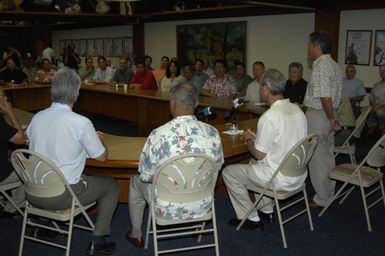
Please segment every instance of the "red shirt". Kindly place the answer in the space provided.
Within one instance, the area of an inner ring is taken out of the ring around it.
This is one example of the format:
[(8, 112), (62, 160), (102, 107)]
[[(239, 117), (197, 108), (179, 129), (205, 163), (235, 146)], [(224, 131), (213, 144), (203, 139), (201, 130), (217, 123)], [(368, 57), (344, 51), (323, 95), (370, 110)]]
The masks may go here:
[(152, 89), (157, 90), (158, 88), (157, 83), (154, 76), (152, 71), (145, 71), (142, 73), (136, 72), (132, 80), (131, 79), (131, 84), (141, 84), (141, 89)]

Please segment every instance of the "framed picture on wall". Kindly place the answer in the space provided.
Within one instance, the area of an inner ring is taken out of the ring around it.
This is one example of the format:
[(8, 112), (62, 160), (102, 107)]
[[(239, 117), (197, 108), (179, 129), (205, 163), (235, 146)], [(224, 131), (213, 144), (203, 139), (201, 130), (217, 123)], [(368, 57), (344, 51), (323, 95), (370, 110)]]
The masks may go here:
[(374, 53), (373, 61), (373, 65), (377, 66), (380, 65), (385, 64), (385, 30), (376, 30), (375, 33)]
[(177, 58), (194, 63), (198, 59), (207, 59), (212, 67), (215, 61), (219, 59), (225, 60), (227, 67), (231, 70), (235, 70), (237, 63), (241, 62), (246, 63), (246, 22), (240, 22), (214, 23), (206, 24), (178, 25), (176, 29), (177, 39)]
[(95, 39), (95, 52), (96, 56), (105, 56), (104, 47), (104, 42), (103, 38), (99, 38)]
[(114, 38), (114, 53), (115, 57), (123, 57), (123, 38)]
[(131, 37), (124, 37), (124, 57), (128, 57), (131, 58), (132, 61), (134, 61), (133, 46), (133, 38)]
[(114, 57), (114, 42), (113, 38), (105, 38), (104, 43), (105, 41), (105, 56), (108, 57)]
[(369, 65), (370, 63), (371, 40), (372, 36), (372, 31), (368, 30), (347, 30), (346, 44), (345, 59), (345, 64), (358, 65)]
[(86, 57), (87, 55), (87, 43), (86, 39), (80, 39), (79, 42), (79, 55), (82, 57)]
[(95, 40), (93, 39), (87, 39), (87, 56), (90, 57), (94, 57), (95, 55)]
[(66, 46), (66, 41), (64, 40), (59, 40), (59, 54), (62, 55), (64, 54), (64, 50)]

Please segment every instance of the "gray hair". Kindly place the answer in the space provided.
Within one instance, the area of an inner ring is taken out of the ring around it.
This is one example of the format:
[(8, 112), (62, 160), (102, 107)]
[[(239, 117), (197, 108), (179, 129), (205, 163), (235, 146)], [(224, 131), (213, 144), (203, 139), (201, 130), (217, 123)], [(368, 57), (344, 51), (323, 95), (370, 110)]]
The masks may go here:
[(53, 102), (70, 105), (74, 103), (77, 99), (79, 92), (81, 82), (80, 78), (76, 72), (76, 71), (67, 67), (62, 67), (64, 68), (59, 69), (53, 77), (51, 87), (51, 95)]
[(297, 68), (300, 72), (301, 74), (303, 71), (303, 65), (299, 62), (293, 62), (289, 64), (289, 69), (292, 68)]
[(187, 109), (191, 110), (191, 112), (194, 112), (196, 105), (198, 101), (198, 94), (196, 89), (192, 84), (188, 83), (180, 83), (171, 89), (171, 92), (170, 99), (174, 100), (177, 106), (184, 107)]
[(283, 95), (285, 88), (286, 83), (286, 79), (282, 73), (276, 69), (275, 69), (269, 68), (271, 69), (267, 69), (262, 80), (262, 85), (266, 85), (273, 96), (274, 95)]

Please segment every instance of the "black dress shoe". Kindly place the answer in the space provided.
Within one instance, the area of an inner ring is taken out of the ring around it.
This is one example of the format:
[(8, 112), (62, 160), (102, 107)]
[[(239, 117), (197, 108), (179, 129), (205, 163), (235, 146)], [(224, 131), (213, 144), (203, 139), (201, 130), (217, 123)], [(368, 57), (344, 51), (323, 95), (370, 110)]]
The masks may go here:
[[(259, 222), (252, 221), (248, 219), (247, 219), (242, 226), (242, 228), (245, 228), (251, 230), (263, 230), (264, 226), (262, 221), (257, 221)], [(236, 227), (237, 227), (242, 220), (240, 220), (235, 218), (228, 220), (229, 225)]]
[(129, 236), (130, 232), (131, 231), (127, 232), (125, 236), (126, 240), (135, 246), (135, 247), (140, 248), (144, 247), (144, 241), (143, 237), (137, 237), (139, 238), (131, 237)]
[(266, 223), (271, 223), (275, 221), (274, 213), (273, 212), (271, 213), (265, 213), (261, 211), (258, 211), (258, 214), (261, 219)]
[(93, 241), (91, 241), (88, 247), (88, 251), (89, 255), (96, 256), (112, 255), (115, 251), (115, 247), (116, 247), (115, 243), (111, 242), (100, 244), (98, 244)]

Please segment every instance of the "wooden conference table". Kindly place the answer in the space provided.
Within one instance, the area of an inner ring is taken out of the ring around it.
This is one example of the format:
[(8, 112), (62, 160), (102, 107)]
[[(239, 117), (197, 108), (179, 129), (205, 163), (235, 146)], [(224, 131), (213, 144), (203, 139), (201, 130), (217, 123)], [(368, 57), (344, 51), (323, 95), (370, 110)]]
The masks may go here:
[[(128, 200), (129, 181), (131, 177), (138, 174), (137, 172), (140, 154), (147, 138), (145, 137), (131, 137), (117, 136), (109, 134), (105, 134), (103, 140), (109, 151), (108, 161), (100, 162), (89, 159), (86, 162), (85, 172), (89, 175), (96, 175), (109, 176), (113, 177), (118, 181), (120, 189), (120, 202), (127, 202)], [(240, 140), (238, 135), (228, 135), (221, 132), (228, 130), (230, 126), (220, 125), (215, 126), (220, 132), (223, 148), (225, 160), (225, 165), (249, 160), (250, 156), (245, 145)], [(14, 113), (22, 126), (26, 128), (33, 116), (32, 113), (17, 109), (14, 109)], [(257, 119), (239, 121), (238, 128), (244, 130), (249, 128), (256, 131)], [(219, 177), (217, 188), (217, 192), (223, 195), (227, 194), (226, 193), (222, 179)]]
[[(147, 136), (151, 130), (167, 122), (171, 119), (169, 108), (169, 94), (160, 90), (150, 90), (130, 89), (124, 90), (123, 87), (119, 87), (104, 85), (82, 85), (79, 97), (74, 107), (74, 112), (85, 113), (92, 113), (130, 121), (136, 123), (138, 127), (139, 136)], [(36, 111), (47, 107), (51, 104), (50, 84), (32, 84), (26, 86), (16, 87), (2, 86), (10, 101), (14, 107), (28, 111)], [(223, 124), (224, 120), (224, 115), (233, 105), (230, 100), (204, 96), (200, 96), (197, 111), (198, 112), (204, 107), (210, 106), (216, 108), (217, 118), (208, 122), (212, 124)], [(256, 106), (251, 103), (247, 103), (238, 108), (237, 120), (243, 120), (257, 118), (267, 109), (263, 107)]]

